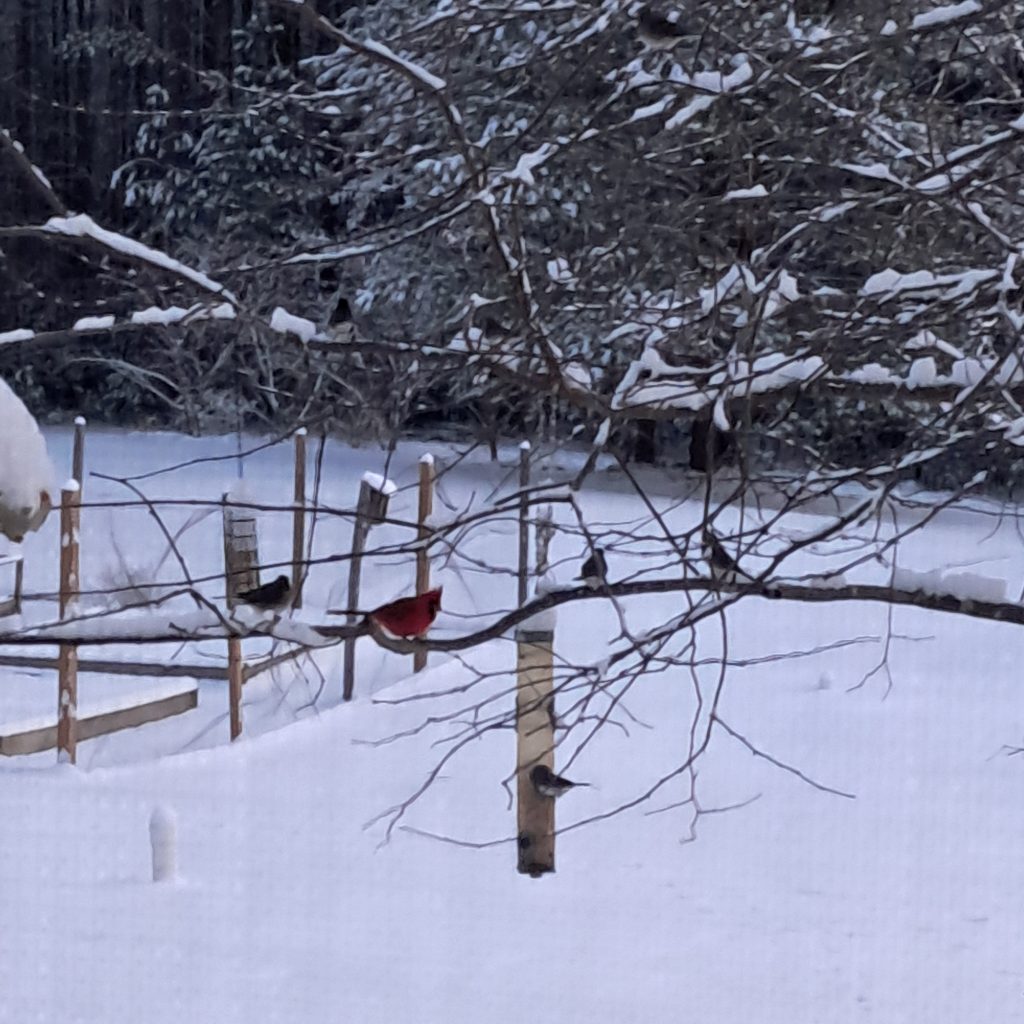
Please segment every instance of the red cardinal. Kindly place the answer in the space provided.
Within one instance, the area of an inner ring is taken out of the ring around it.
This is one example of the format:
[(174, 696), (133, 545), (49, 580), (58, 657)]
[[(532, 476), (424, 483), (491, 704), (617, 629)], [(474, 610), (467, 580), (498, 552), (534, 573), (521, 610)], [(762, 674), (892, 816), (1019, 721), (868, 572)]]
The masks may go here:
[(417, 596), (398, 599), (370, 612), (367, 617), (371, 623), (395, 636), (408, 639), (423, 637), (436, 617), (441, 605), (442, 587)]

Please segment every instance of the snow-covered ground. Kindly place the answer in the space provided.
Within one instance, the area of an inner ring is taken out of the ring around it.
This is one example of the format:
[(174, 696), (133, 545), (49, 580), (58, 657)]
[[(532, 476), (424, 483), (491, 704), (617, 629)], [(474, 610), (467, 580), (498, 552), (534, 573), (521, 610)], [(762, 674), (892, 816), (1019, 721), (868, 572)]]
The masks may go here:
[[(686, 797), (681, 778), (635, 809), (576, 829), (570, 826), (634, 798), (685, 758), (694, 703), (694, 677), (684, 668), (645, 676), (624, 698), (628, 709), (572, 762), (572, 775), (595, 784), (558, 802), (557, 874), (535, 881), (515, 873), (514, 816), (502, 784), (515, 766), (513, 732), (492, 730), (459, 751), (382, 846), (388, 818), (368, 824), (414, 793), (445, 751), (452, 723), (419, 730), (424, 720), (508, 690), (516, 656), (511, 642), (497, 640), (460, 661), (432, 655), (428, 673), (407, 678), (411, 661), (360, 641), (356, 701), (339, 703), (339, 649), (247, 684), (244, 737), (228, 746), (224, 683), (200, 683), (200, 708), (176, 719), (80, 744), (78, 768), (54, 765), (53, 753), (0, 761), (0, 1021), (125, 1022), (347, 1020), (449, 1022), (575, 1021), (946, 1022), (1024, 1020), (1024, 936), (1016, 919), (1024, 884), (1023, 758), (1002, 748), (1024, 743), (1024, 708), (1017, 674), (1024, 634), (1012, 627), (896, 608), (888, 657), (892, 688), (882, 672), (851, 692), (885, 654), (879, 641), (730, 667), (721, 715), (762, 751), (854, 799), (822, 792), (719, 734), (701, 765), (698, 788), (704, 810), (741, 807), (701, 817), (691, 843), (689, 808), (650, 813)], [(734, 662), (818, 648), (852, 637), (885, 637), (888, 609), (852, 604), (800, 606), (750, 597), (729, 611), (728, 654)], [(900, 564), (917, 571), (957, 565), (1006, 579), (1011, 596), (1020, 593), (1024, 558), (1014, 523), (952, 510), (900, 547)], [(462, 630), (512, 603), (513, 577), (474, 570), (473, 558), (512, 567), (516, 527), (509, 520), (468, 539), (462, 562), (433, 566), (446, 595), (439, 631)], [(159, 558), (159, 537), (145, 512), (84, 510), (83, 583), (101, 588), (110, 565)], [(235, 441), (91, 433), (88, 468), (124, 476), (199, 457), (231, 454)], [(363, 472), (386, 472), (399, 485), (391, 514), (412, 517), (418, 446), (407, 445), (388, 467), (380, 450), (330, 447), (323, 466), (324, 503), (350, 507)], [(559, 609), (557, 655), (579, 663), (599, 663), (619, 623), (610, 605), (590, 600)], [(474, 457), (445, 479), (444, 496), (458, 509), (513, 485), (514, 449), (503, 468)], [(212, 497), (231, 486), (235, 466), (222, 460), (139, 482), (151, 497)], [(0, 724), (44, 709), (56, 698), (53, 674), (2, 671)], [(285, 444), (249, 459), (245, 472), (256, 494), (278, 504), (291, 497), (290, 449)], [(179, 881), (150, 882), (149, 821), (156, 807), (177, 817)], [(584, 490), (582, 503), (592, 524), (639, 523), (645, 510), (625, 489), (606, 484)], [(378, 559), (364, 569), (364, 607), (407, 592), (414, 576), (408, 560)], [(56, 573), (56, 523), (25, 540), (28, 592), (53, 590)], [(219, 514), (181, 538), (191, 566), (217, 593)], [(325, 565), (313, 569), (303, 616), (344, 603), (344, 570)], [(290, 558), (289, 518), (266, 514), (260, 524), (263, 561)], [(631, 625), (653, 625), (670, 617), (680, 597), (662, 594), (629, 606)], [(335, 519), (317, 526), (314, 555), (348, 549), (348, 526)], [(560, 535), (554, 545), (555, 572), (566, 580), (576, 573), (582, 539)], [(81, 677), (82, 694), (145, 689), (145, 681)], [(612, 578), (646, 567), (643, 544), (611, 558)], [(666, 489), (656, 504), (681, 522), (700, 513)], [(89, 478), (86, 501), (126, 496), (122, 487)], [(702, 631), (700, 651), (713, 660), (722, 644), (717, 620)], [(214, 643), (200, 651), (148, 650), (145, 657), (222, 657)], [(68, 437), (57, 431), (47, 437), (57, 466), (68, 465)], [(372, 545), (405, 539), (397, 526), (372, 533)], [(473, 682), (469, 694), (403, 700)], [(176, 528), (195, 511), (187, 507), (167, 513)], [(713, 662), (698, 671), (705, 688), (718, 676)], [(427, 832), (480, 845), (472, 848), (424, 836)]]

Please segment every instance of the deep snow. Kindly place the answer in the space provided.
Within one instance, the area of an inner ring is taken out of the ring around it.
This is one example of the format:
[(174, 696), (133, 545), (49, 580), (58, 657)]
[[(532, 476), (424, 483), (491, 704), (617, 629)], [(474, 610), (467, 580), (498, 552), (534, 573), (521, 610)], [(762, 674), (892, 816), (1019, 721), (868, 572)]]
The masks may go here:
[[(1024, 741), (1017, 628), (897, 608), (888, 668), (852, 691), (884, 654), (877, 642), (730, 668), (721, 714), (763, 751), (855, 799), (820, 792), (719, 734), (699, 769), (698, 792), (705, 809), (747, 805), (701, 818), (691, 843), (688, 808), (649, 813), (686, 796), (679, 780), (636, 809), (577, 829), (570, 826), (636, 796), (685, 757), (694, 702), (692, 676), (684, 668), (645, 676), (625, 697), (629, 711), (572, 762), (572, 775), (595, 784), (558, 802), (557, 874), (537, 881), (516, 875), (512, 843), (472, 849), (424, 837), (401, 826), (477, 843), (509, 838), (515, 823), (502, 783), (514, 768), (514, 734), (494, 729), (462, 749), (383, 846), (386, 820), (363, 826), (417, 789), (457, 727), (447, 722), (392, 743), (370, 745), (509, 686), (515, 651), (507, 640), (488, 644), (465, 661), (490, 675), (465, 695), (402, 701), (472, 681), (472, 667), (433, 654), (427, 674), (405, 679), (411, 662), (360, 641), (357, 701), (338, 704), (340, 648), (317, 657), (326, 683), (308, 666), (276, 673), (246, 687), (246, 735), (228, 747), (224, 684), (201, 683), (200, 708), (180, 718), (81, 745), (79, 768), (57, 767), (52, 754), (0, 761), (0, 1021), (119, 1022), (365, 1020), (472, 1022), (557, 1021), (952, 1022), (1024, 1019), (1024, 940), (1017, 919), (1024, 876), (1024, 818), (1019, 814), (1024, 759), (1002, 748)], [(871, 605), (795, 606), (750, 597), (729, 611), (729, 655), (744, 660), (886, 632), (887, 609)], [(1019, 594), (1024, 563), (1014, 523), (953, 510), (900, 547), (900, 565), (912, 571), (959, 567), (1008, 580), (1008, 593)], [(87, 466), (121, 475), (234, 449), (234, 441), (93, 433), (89, 438)], [(390, 466), (378, 450), (331, 448), (325, 461), (326, 499), (350, 507), (364, 472), (384, 473), (398, 485), (391, 512), (411, 515), (420, 446), (402, 446)], [(476, 571), (469, 560), (433, 569), (446, 588), (442, 630), (457, 630), (512, 603), (514, 579)], [(558, 610), (557, 654), (583, 664), (600, 661), (618, 620), (604, 602), (586, 601)], [(230, 485), (235, 467), (222, 461), (144, 482), (149, 495), (218, 495)], [(513, 486), (515, 449), (502, 470), (473, 459), (445, 484), (453, 505)], [(157, 807), (177, 818), (179, 881), (150, 882), (149, 823)], [(3, 671), (0, 721), (56, 698), (54, 679)], [(83, 512), (83, 577), (98, 580), (113, 560), (110, 511)], [(639, 521), (644, 509), (625, 491), (602, 483), (583, 492), (590, 524)], [(246, 473), (258, 494), (290, 496), (290, 449), (284, 445), (249, 460)], [(55, 524), (26, 540), (27, 590), (52, 589), (56, 569)], [(413, 580), (410, 559), (364, 571), (364, 604), (369, 606), (402, 593)], [(116, 538), (128, 559), (159, 556), (146, 514), (118, 512)], [(511, 566), (516, 544), (510, 520), (468, 541), (464, 554)], [(185, 535), (193, 568), (219, 572), (216, 515)], [(303, 613), (343, 598), (344, 572), (314, 568)], [(287, 519), (261, 519), (263, 560), (289, 558)], [(670, 594), (629, 605), (631, 625), (657, 624), (672, 613)], [(582, 539), (559, 536), (554, 547), (556, 576), (575, 576)], [(639, 544), (609, 558), (612, 578), (648, 565)], [(348, 549), (346, 525), (318, 525), (317, 552)], [(697, 509), (668, 494), (655, 500), (674, 517), (693, 517)], [(146, 684), (81, 677), (82, 692)], [(702, 655), (721, 650), (717, 621), (702, 631)], [(85, 500), (124, 493), (90, 477)], [(67, 463), (67, 437), (49, 436), (56, 464)], [(712, 663), (699, 671), (706, 691), (718, 674)]]

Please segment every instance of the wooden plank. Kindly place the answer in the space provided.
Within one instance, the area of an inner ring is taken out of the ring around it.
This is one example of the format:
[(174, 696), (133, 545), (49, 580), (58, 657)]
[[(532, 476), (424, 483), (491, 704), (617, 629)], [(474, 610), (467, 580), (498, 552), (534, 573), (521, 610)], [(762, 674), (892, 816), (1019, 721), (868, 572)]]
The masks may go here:
[[(83, 673), (170, 678), (189, 678), (224, 681), (228, 680), (228, 668), (222, 665), (212, 665), (206, 666), (169, 664), (158, 662), (124, 662), (100, 659), (79, 659), (78, 672)], [(55, 670), (58, 666), (58, 658), (45, 656), (0, 654), (0, 666), (16, 667), (45, 670)]]
[[(77, 739), (82, 740), (89, 739), (171, 717), (197, 707), (198, 701), (198, 691), (193, 689), (155, 700), (79, 719), (77, 723)], [(24, 732), (0, 736), (0, 755), (10, 756), (35, 753), (54, 748), (57, 744), (57, 725), (53, 724)]]
[(250, 679), (264, 672), (269, 671), (280, 665), (293, 660), (309, 652), (306, 647), (298, 646), (289, 651), (266, 657), (259, 661), (252, 663), (243, 664), (243, 681), (246, 682)]

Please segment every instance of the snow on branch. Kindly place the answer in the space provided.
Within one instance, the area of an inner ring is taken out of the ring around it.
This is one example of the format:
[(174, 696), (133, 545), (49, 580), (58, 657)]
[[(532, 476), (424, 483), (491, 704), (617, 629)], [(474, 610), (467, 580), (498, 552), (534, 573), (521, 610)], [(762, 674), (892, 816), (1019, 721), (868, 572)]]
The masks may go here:
[(361, 45), (368, 53), (375, 54), (391, 65), (402, 69), (408, 77), (415, 79), (425, 88), (438, 92), (446, 89), (446, 82), (419, 65), (400, 56), (384, 44), (368, 37), (360, 41)]
[(37, 336), (34, 330), (27, 328), (17, 328), (11, 330), (0, 332), (0, 345), (15, 343), (32, 339)]
[(358, 39), (338, 27), (319, 13), (308, 3), (297, 0), (271, 0), (272, 4), (295, 11), (306, 20), (310, 22), (315, 30), (331, 38), (346, 50), (363, 55), (390, 68), (403, 76), (419, 91), (428, 93), (438, 98), (447, 118), (451, 124), (461, 126), (462, 118), (458, 110), (441, 95), (446, 89), (445, 81), (422, 66), (401, 56), (384, 44), (371, 38)]
[(72, 216), (52, 217), (39, 229), (44, 232), (72, 237), (88, 238), (117, 253), (168, 271), (197, 285), (204, 290), (223, 295), (231, 301), (235, 301), (222, 285), (206, 275), (155, 249), (119, 233), (102, 228), (85, 213)]
[(313, 625), (294, 618), (258, 618), (227, 617), (211, 606), (188, 611), (150, 610), (132, 609), (84, 613), (74, 618), (27, 628), (7, 628), (0, 631), (0, 645), (37, 646), (64, 642), (82, 645), (171, 643), (186, 640), (220, 639), (236, 636), (263, 635), (308, 647), (328, 646), (347, 636), (368, 632), (362, 625), (334, 627), (326, 634)]
[(932, 293), (945, 300), (954, 300), (977, 291), (981, 285), (990, 283), (1000, 278), (1003, 271), (992, 269), (975, 269), (955, 273), (939, 274), (927, 269), (904, 274), (888, 268), (870, 276), (861, 288), (861, 296), (881, 296), (885, 302), (905, 293)]
[[(27, 628), (8, 628), (0, 631), (0, 645), (37, 646), (63, 642), (79, 645), (169, 643), (251, 636), (267, 636), (306, 647), (324, 647), (352, 637), (372, 634), (365, 620), (345, 625), (327, 625), (291, 618), (224, 615), (211, 604), (201, 608), (178, 612), (132, 609), (83, 614), (76, 618)], [(867, 601), (961, 614), (976, 618), (1024, 625), (1024, 604), (1003, 601), (1005, 582), (968, 573), (949, 573), (937, 580), (931, 575), (903, 572), (894, 586), (848, 583), (842, 575), (828, 573), (794, 582), (773, 579), (773, 598), (805, 602)], [(680, 592), (722, 592), (722, 581), (699, 577), (613, 582), (599, 592), (585, 586), (557, 587), (539, 594), (522, 606), (504, 614), (474, 632), (454, 637), (416, 641), (394, 641), (373, 632), (374, 638), (381, 646), (404, 653), (417, 649), (455, 653), (508, 635), (516, 626), (569, 602)], [(696, 604), (691, 611), (664, 627), (676, 631), (684, 621), (692, 623), (720, 612), (719, 601)], [(760, 588), (739, 585), (727, 588), (736, 598), (744, 595), (763, 596)]]
[(912, 29), (917, 31), (945, 26), (969, 17), (981, 12), (982, 6), (979, 0), (963, 0), (963, 2), (939, 6), (919, 14), (914, 17), (911, 24)]
[(291, 314), (280, 306), (274, 309), (269, 324), (270, 328), (279, 333), (293, 334), (305, 343), (311, 340), (327, 340), (325, 335), (318, 334), (316, 326), (311, 320)]
[(670, 367), (653, 347), (649, 347), (625, 374), (611, 401), (611, 408), (622, 411), (632, 406), (648, 406), (686, 410), (695, 412), (722, 400), (781, 391), (801, 386), (822, 375), (825, 367), (824, 361), (816, 355), (772, 353), (752, 360), (737, 359), (710, 370), (704, 370), (691, 366)]
[(730, 73), (714, 72), (698, 72), (692, 75), (686, 75), (684, 83), (704, 94), (695, 98), (665, 121), (665, 129), (669, 131), (677, 129), (691, 120), (698, 114), (709, 108), (715, 99), (723, 95), (739, 90), (753, 79), (753, 70), (745, 54), (740, 54), (734, 61), (738, 64)]
[(934, 358), (925, 356), (910, 361), (905, 373), (873, 361), (847, 371), (831, 372), (820, 357), (804, 353), (770, 353), (751, 360), (741, 359), (709, 369), (687, 366), (671, 366), (651, 347), (625, 373), (613, 397), (611, 407), (619, 412), (638, 407), (696, 412), (715, 404), (756, 395), (778, 394), (819, 384), (835, 389), (845, 388), (862, 394), (874, 390), (890, 396), (900, 392), (921, 401), (953, 400), (961, 391), (989, 381), (993, 386), (1017, 388), (1024, 386), (1024, 370), (1018, 357), (962, 357), (953, 361), (949, 372), (938, 374)]
[(119, 320), (112, 314), (93, 315), (80, 318), (69, 329), (37, 332), (29, 328), (21, 328), (0, 332), (0, 345), (33, 341), (36, 345), (69, 341), (83, 335), (100, 334), (112, 335), (129, 331), (136, 331), (145, 326), (159, 326), (186, 325), (209, 320), (235, 320), (238, 312), (230, 302), (214, 304), (197, 303), (187, 308), (177, 306), (163, 307), (148, 307), (131, 313)]

